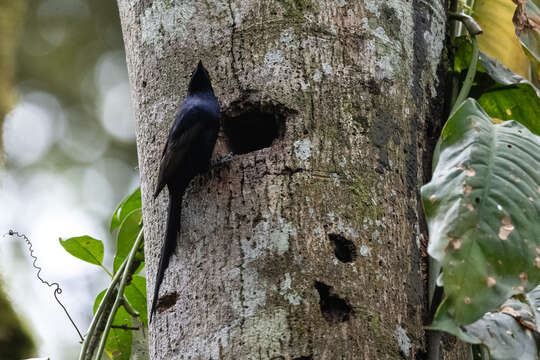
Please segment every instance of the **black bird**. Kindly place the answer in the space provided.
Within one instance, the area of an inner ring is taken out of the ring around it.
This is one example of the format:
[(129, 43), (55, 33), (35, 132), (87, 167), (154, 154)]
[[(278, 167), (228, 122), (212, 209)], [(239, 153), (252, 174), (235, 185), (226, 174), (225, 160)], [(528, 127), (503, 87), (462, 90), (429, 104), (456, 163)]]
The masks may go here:
[(210, 158), (214, 148), (218, 134), (220, 118), (220, 107), (217, 99), (214, 94), (208, 72), (200, 61), (192, 74), (189, 85), (187, 95), (177, 114), (171, 129), (162, 155), (157, 186), (154, 195), (154, 200), (167, 184), (169, 192), (169, 206), (165, 237), (161, 251), (150, 315), (150, 322), (154, 313), (160, 287), (171, 256), (175, 250), (177, 242), (177, 236), (180, 231), (181, 209), (182, 198), (189, 183), (196, 175), (208, 170)]

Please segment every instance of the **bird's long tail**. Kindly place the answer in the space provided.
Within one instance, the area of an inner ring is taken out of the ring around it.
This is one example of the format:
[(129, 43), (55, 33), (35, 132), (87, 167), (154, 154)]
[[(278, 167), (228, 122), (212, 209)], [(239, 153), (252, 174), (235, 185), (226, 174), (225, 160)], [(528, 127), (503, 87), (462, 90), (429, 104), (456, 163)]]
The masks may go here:
[(150, 315), (150, 323), (151, 321), (156, 307), (160, 286), (164, 277), (164, 273), (168, 266), (170, 257), (174, 252), (177, 245), (177, 236), (180, 231), (181, 211), (181, 205), (184, 192), (184, 187), (179, 191), (171, 191), (171, 187), (169, 187), (169, 202), (167, 222), (165, 237), (162, 246), (155, 284)]

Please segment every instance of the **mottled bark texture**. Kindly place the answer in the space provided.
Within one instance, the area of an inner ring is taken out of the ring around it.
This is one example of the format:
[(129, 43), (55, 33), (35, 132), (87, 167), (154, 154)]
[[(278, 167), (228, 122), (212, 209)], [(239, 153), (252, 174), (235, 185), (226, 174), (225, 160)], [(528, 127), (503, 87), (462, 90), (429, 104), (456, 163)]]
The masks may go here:
[(420, 359), (426, 345), (423, 324), (425, 297), (420, 251), (423, 239), (418, 191), (424, 169), (423, 153), (431, 124), (440, 121), (438, 70), (444, 42), (445, 19), (443, 0), (361, 0), (251, 0), (225, 1), (119, 0), (137, 127), (149, 293), (152, 289), (166, 218), (167, 192), (155, 201), (151, 198), (162, 148), (175, 113), (185, 93), (190, 73), (200, 58), (210, 72), (223, 112), (224, 127), (215, 158), (231, 150), (236, 154), (227, 166), (215, 169), (193, 180), (184, 198), (179, 245), (165, 276), (155, 321), (150, 325), (150, 352), (153, 359)]

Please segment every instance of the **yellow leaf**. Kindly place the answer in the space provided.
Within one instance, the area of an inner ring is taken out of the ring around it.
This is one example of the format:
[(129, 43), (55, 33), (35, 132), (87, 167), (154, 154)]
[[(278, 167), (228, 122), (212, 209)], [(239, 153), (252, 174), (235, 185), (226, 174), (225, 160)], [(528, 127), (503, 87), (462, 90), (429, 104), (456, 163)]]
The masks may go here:
[(525, 54), (518, 39), (515, 34), (514, 25), (512, 21), (513, 16), (516, 6), (511, 0), (477, 0), (474, 5), (473, 16), (482, 28), (484, 34), (477, 36), (480, 50), (499, 61), (505, 66), (514, 72), (523, 77), (530, 80), (529, 75), (529, 60)]

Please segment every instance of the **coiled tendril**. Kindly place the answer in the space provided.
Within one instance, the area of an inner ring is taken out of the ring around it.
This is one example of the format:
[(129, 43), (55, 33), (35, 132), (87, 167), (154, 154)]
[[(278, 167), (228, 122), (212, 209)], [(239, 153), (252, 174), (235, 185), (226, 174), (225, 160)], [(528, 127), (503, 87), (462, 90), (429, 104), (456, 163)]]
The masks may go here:
[(16, 231), (10, 229), (8, 233), (11, 236), (17, 236), (20, 238), (24, 239), (28, 246), (30, 256), (34, 259), (32, 264), (34, 268), (38, 270), (36, 276), (41, 282), (49, 287), (55, 287), (54, 292), (54, 296), (59, 305), (61, 306), (65, 313), (68, 318), (77, 332), (82, 342), (84, 339), (81, 333), (66, 308), (62, 303), (57, 296), (62, 293), (62, 289), (60, 287), (59, 283), (53, 282), (55, 283), (50, 283), (42, 278), (40, 275), (41, 270), (43, 269), (36, 264), (38, 258), (34, 254), (33, 246), (31, 242), (25, 234), (21, 234)]

